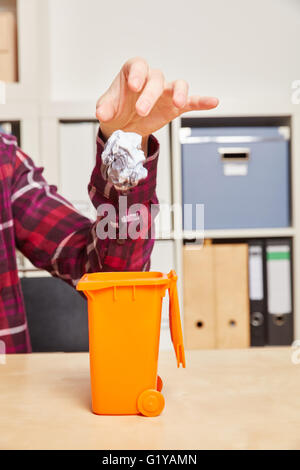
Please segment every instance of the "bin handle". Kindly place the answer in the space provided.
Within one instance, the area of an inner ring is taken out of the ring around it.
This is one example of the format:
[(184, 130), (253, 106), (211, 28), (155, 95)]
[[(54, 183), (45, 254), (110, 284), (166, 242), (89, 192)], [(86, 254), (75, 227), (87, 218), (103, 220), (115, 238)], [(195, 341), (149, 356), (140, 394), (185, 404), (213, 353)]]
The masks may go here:
[(171, 337), (177, 361), (178, 368), (181, 363), (184, 369), (186, 365), (185, 360), (185, 354), (183, 342), (183, 338), (181, 325), (179, 305), (177, 287), (177, 273), (172, 269), (168, 275), (169, 281), (169, 285), (168, 289), (169, 293), (169, 321)]

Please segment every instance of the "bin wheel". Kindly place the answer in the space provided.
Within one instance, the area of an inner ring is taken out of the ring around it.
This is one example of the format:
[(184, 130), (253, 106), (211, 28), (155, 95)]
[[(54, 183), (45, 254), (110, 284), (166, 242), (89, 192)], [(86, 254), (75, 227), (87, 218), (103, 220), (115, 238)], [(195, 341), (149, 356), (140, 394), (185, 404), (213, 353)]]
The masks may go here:
[(160, 393), (163, 387), (163, 382), (160, 376), (158, 374), (157, 379), (157, 389)]
[(149, 417), (154, 417), (160, 415), (160, 414), (164, 408), (165, 402), (163, 395), (159, 391), (152, 389), (148, 389), (141, 393), (141, 394), (138, 398), (138, 404), (137, 402), (138, 411), (143, 415)]

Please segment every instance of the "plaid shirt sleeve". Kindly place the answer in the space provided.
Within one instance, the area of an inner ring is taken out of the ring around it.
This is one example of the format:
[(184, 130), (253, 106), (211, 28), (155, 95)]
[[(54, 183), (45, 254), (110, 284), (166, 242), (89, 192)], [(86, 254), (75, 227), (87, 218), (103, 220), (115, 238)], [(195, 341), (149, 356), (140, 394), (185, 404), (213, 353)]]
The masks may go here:
[[(15, 165), (11, 194), (17, 248), (37, 267), (47, 270), (54, 276), (59, 277), (74, 286), (85, 272), (110, 271), (137, 271), (150, 269), (150, 257), (154, 242), (151, 233), (152, 216), (150, 208), (152, 204), (158, 204), (155, 190), (156, 184), (156, 176), (159, 145), (156, 139), (151, 135), (148, 146), (148, 155), (145, 165), (148, 171), (148, 177), (126, 194), (128, 208), (131, 204), (142, 203), (147, 209), (147, 236), (140, 236), (136, 239), (120, 239), (118, 229), (116, 239), (110, 238), (102, 239), (97, 236), (97, 226), (100, 222), (101, 216), (93, 223), (82, 215), (78, 213), (72, 205), (57, 193), (56, 187), (48, 185), (42, 175), (42, 169), (35, 166), (30, 158), (18, 148), (16, 152)], [(112, 204), (117, 213), (119, 208), (119, 198), (121, 194), (107, 182), (103, 170), (101, 155), (104, 147), (104, 143), (99, 132), (97, 139), (97, 150), (96, 163), (88, 188), (90, 197), (96, 209), (102, 204)], [(118, 218), (115, 224), (118, 228)], [(127, 219), (127, 225), (131, 222)]]

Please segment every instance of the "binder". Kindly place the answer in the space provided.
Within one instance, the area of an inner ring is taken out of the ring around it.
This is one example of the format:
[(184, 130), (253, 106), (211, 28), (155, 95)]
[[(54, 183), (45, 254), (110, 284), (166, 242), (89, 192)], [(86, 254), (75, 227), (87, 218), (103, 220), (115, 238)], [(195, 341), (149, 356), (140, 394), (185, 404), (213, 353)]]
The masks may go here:
[(16, 21), (14, 13), (9, 11), (2, 11), (0, 14), (0, 81), (11, 82), (17, 81), (17, 34)]
[(244, 243), (242, 244), (233, 244), (215, 245), (215, 285), (216, 307), (216, 322), (217, 326), (216, 333), (217, 348), (246, 348), (250, 346), (249, 306), (248, 279), (248, 245)]
[(215, 248), (213, 245), (203, 247), (202, 245), (192, 244), (184, 246), (183, 257), (184, 289), (184, 325), (185, 343), (187, 349), (212, 349), (217, 347), (216, 336), (215, 288), (214, 252)]
[(266, 240), (266, 261), (267, 283), (267, 315), (268, 323), (267, 327), (268, 333), (268, 345), (288, 345), (292, 343), (293, 339), (293, 319), (292, 296), (292, 280), (291, 257), (291, 240), (286, 239), (274, 240)]
[(184, 322), (185, 340), (187, 349), (239, 348), (249, 347), (250, 343), (249, 308), (248, 285), (248, 244), (218, 244), (205, 246), (192, 244), (184, 247), (183, 265), (184, 275)]
[(264, 244), (263, 240), (254, 240), (249, 242), (248, 248), (249, 250), (249, 289), (250, 311), (250, 326), (251, 346), (265, 346), (267, 339), (266, 303), (265, 298), (266, 291), (264, 253)]

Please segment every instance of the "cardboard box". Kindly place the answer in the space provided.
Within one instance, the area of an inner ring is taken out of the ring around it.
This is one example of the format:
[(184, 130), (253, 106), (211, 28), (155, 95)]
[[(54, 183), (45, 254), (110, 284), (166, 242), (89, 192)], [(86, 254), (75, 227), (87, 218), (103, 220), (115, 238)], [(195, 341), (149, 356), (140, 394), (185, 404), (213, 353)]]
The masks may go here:
[(16, 19), (14, 13), (9, 11), (5, 12), (0, 12), (0, 80), (7, 82), (14, 82), (18, 80), (17, 53), (17, 30)]

